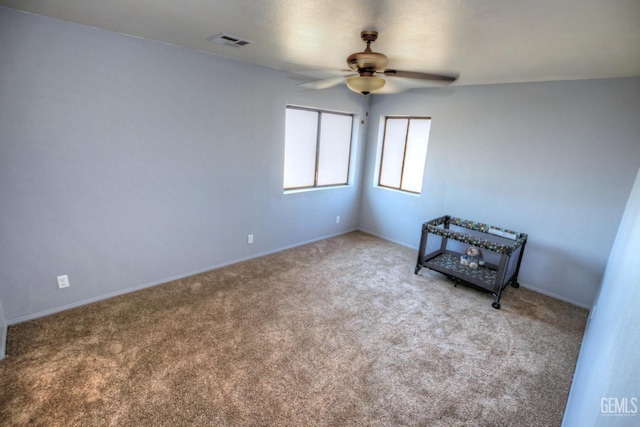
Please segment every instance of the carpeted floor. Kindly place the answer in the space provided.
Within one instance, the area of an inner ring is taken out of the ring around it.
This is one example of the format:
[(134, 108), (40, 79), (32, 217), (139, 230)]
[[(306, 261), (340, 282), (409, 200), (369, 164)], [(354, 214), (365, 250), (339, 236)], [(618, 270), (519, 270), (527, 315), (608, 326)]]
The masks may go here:
[(504, 290), (501, 310), (492, 309), (490, 295), (454, 285), (426, 269), (414, 276), (416, 252), (358, 231), (10, 327), (6, 359), (0, 362), (0, 425), (83, 426), (173, 426), (272, 425), (339, 426), (351, 425), (492, 426), (558, 426), (562, 416), (587, 316), (587, 311), (522, 288)]

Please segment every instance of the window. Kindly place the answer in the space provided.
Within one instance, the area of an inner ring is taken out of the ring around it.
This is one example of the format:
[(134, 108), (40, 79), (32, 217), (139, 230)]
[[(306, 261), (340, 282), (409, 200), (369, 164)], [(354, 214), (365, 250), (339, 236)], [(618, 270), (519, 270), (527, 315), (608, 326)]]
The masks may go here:
[(379, 185), (382, 186), (419, 194), (421, 191), (431, 120), (430, 118), (388, 117), (385, 120), (381, 160), (380, 164)]
[(353, 116), (349, 114), (330, 112), (298, 107), (287, 106), (286, 112), (285, 135), (284, 182), (284, 190), (342, 185), (346, 185), (348, 181), (351, 147)]

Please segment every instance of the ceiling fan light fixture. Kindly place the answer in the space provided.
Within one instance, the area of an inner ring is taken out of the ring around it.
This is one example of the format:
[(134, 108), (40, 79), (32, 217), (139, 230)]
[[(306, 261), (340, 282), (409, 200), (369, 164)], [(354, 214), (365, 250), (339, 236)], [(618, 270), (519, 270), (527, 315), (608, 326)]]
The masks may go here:
[(384, 79), (378, 77), (372, 76), (355, 76), (347, 79), (346, 83), (349, 89), (355, 92), (365, 95), (372, 93), (379, 90), (383, 88), (386, 83)]

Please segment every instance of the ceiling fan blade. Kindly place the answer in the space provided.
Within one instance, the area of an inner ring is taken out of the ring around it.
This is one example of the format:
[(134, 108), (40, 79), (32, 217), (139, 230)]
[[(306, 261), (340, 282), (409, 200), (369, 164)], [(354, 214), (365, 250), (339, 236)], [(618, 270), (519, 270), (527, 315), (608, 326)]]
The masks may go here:
[(385, 70), (384, 73), (385, 76), (394, 77), (392, 76), (398, 77), (414, 79), (421, 80), (427, 80), (437, 82), (445, 83), (449, 84), (457, 80), (458, 76), (442, 75), (428, 73), (414, 72), (410, 71), (392, 70)]
[(300, 84), (300, 86), (311, 89), (315, 89), (317, 90), (330, 88), (338, 85), (346, 81), (346, 76), (336, 76), (338, 77), (333, 77), (325, 79), (317, 80)]

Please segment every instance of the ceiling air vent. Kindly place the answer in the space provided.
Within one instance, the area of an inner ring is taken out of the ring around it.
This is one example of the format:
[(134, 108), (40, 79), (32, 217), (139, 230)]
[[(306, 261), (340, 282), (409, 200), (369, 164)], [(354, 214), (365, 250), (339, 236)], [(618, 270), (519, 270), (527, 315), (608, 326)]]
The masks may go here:
[(207, 40), (215, 42), (221, 44), (230, 46), (239, 47), (247, 45), (254, 42), (247, 40), (231, 35), (223, 33), (218, 34), (207, 39)]

